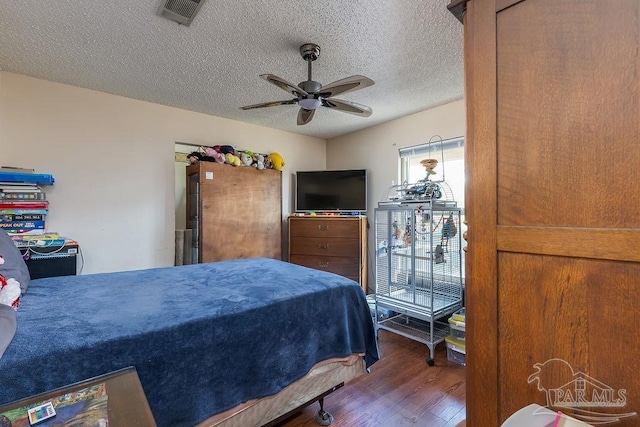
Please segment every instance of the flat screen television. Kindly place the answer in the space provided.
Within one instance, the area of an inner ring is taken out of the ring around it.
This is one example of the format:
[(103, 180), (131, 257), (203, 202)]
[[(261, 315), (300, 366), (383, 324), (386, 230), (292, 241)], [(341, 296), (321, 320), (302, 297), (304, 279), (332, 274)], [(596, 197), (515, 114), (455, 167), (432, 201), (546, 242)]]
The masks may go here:
[(367, 179), (366, 170), (362, 169), (348, 170), (304, 171), (296, 172), (296, 187), (295, 208), (296, 212), (365, 212), (367, 208)]

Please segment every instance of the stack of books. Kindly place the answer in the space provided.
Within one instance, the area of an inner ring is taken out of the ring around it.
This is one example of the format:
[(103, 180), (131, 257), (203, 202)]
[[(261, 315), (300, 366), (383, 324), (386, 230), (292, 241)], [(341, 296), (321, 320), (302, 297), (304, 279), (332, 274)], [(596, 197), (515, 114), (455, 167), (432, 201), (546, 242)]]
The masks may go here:
[[(77, 245), (77, 242), (67, 237), (61, 236), (54, 232), (48, 232), (38, 235), (13, 235), (12, 239), (15, 245), (20, 249), (24, 249), (32, 254), (39, 255), (44, 255), (49, 254), (52, 252), (57, 252), (66, 245)], [(33, 257), (31, 254), (29, 257)]]
[(17, 168), (0, 167), (0, 227), (12, 236), (29, 235), (43, 235), (46, 231), (46, 217), (49, 205), (44, 191), (38, 184), (52, 184), (54, 179), (49, 175), (37, 174), (32, 170)]

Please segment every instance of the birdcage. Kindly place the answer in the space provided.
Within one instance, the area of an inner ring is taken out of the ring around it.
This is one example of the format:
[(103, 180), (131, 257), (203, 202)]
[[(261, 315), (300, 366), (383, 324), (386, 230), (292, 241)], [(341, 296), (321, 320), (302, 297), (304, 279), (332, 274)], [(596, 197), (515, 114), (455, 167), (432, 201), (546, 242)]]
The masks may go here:
[(392, 185), (383, 195), (374, 213), (375, 235), (376, 312), (394, 313), (383, 318), (376, 317), (376, 330), (385, 329), (426, 344), (430, 350), (429, 365), (434, 365), (435, 346), (446, 338), (449, 332), (449, 326), (446, 317), (463, 306), (463, 277), (461, 227), (461, 210), (457, 205), (449, 186), (444, 180), (432, 180), (429, 168), (433, 169), (433, 158), (423, 160), (427, 173), (426, 178), (413, 184)]
[(448, 205), (444, 202), (434, 203), (428, 201), (422, 204), (414, 203), (381, 206), (375, 209), (376, 277), (376, 305), (381, 311), (390, 310), (397, 314), (384, 319), (376, 319), (376, 329), (386, 329), (427, 344), (431, 354), (427, 361), (431, 366), (434, 362), (434, 350), (436, 345), (444, 340), (450, 330), (446, 320), (439, 320), (461, 308), (463, 304), (462, 253), (461, 255), (460, 210), (453, 202)]

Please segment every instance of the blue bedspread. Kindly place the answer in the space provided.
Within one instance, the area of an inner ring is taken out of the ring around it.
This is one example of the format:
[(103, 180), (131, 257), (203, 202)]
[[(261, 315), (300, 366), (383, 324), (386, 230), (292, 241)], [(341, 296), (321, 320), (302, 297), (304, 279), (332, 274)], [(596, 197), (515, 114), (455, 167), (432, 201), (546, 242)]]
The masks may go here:
[(136, 368), (156, 421), (161, 426), (189, 426), (245, 401), (274, 394), (307, 373), (313, 365), (325, 359), (363, 352), (368, 367), (378, 359), (372, 321), (364, 293), (357, 283), (340, 276), (270, 259), (258, 258), (146, 270), (33, 280), (18, 309), (18, 331), (0, 362), (0, 405), (9, 402), (132, 365)]

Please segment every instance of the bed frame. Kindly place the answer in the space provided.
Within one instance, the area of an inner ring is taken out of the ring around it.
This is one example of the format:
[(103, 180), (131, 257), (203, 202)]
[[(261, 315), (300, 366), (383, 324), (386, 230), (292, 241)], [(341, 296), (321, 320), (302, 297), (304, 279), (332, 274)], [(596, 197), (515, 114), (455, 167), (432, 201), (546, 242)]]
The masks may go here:
[(232, 409), (216, 415), (199, 424), (198, 427), (274, 426), (310, 404), (320, 400), (321, 407), (316, 418), (327, 420), (332, 420), (332, 416), (323, 407), (323, 400), (327, 395), (340, 388), (350, 381), (366, 373), (365, 364), (362, 355), (352, 355), (351, 357), (338, 359), (331, 359), (315, 365), (313, 369), (302, 378), (286, 387), (275, 395), (260, 399), (251, 400)]

